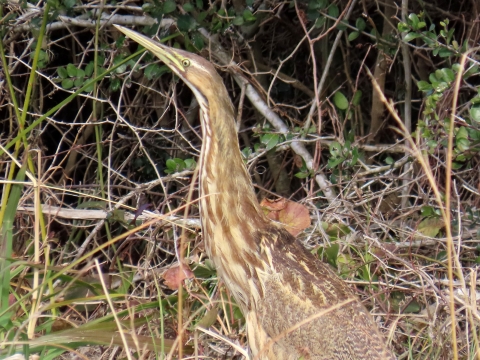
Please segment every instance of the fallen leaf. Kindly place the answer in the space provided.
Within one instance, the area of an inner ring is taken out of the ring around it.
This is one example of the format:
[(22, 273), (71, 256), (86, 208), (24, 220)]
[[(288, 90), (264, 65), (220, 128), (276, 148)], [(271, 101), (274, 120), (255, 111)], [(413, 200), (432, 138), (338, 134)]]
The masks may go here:
[(444, 228), (445, 224), (443, 220), (444, 219), (436, 218), (425, 218), (418, 226), (417, 231), (425, 236), (430, 237), (436, 237), (442, 228)]
[(294, 162), (296, 167), (300, 169), (304, 165), (302, 157), (298, 155), (295, 155), (294, 158)]
[(280, 211), (286, 207), (287, 199), (283, 198), (279, 198), (274, 200), (269, 200), (271, 199), (264, 198), (261, 202), (260, 204), (268, 218), (275, 221), (279, 221), (279, 211)]
[(260, 204), (266, 213), (267, 217), (272, 220), (277, 221), (283, 224), (288, 232), (295, 236), (302, 232), (303, 230), (311, 225), (311, 221), (308, 209), (304, 205), (282, 198), (275, 200), (263, 199)]
[(270, 199), (265, 198), (261, 201), (260, 205), (267, 210), (272, 211), (279, 211), (286, 208), (288, 200), (284, 198), (279, 198), (274, 200), (270, 200)]
[(164, 282), (167, 287), (172, 290), (177, 290), (182, 284), (184, 279), (190, 278), (194, 278), (194, 275), (187, 265), (183, 264), (182, 266), (178, 265), (172, 267), (167, 270), (163, 275)]
[(311, 221), (308, 209), (307, 207), (301, 204), (292, 201), (288, 201), (286, 206), (283, 210), (279, 211), (279, 221), (285, 225), (286, 230), (290, 232), (295, 237), (305, 229), (311, 225)]

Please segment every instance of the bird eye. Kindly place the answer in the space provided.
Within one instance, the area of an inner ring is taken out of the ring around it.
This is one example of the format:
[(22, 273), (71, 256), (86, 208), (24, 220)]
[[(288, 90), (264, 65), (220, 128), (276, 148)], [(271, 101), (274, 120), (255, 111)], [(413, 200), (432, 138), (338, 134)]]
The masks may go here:
[(185, 68), (186, 67), (190, 66), (190, 61), (188, 59), (184, 59), (182, 60), (182, 64)]

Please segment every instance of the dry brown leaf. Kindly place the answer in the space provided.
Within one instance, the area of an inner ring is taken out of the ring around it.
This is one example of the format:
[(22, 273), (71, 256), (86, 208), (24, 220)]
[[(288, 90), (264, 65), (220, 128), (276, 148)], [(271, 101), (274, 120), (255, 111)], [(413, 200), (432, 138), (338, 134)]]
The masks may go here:
[(190, 278), (194, 278), (194, 275), (187, 265), (183, 264), (182, 266), (178, 265), (174, 266), (170, 268), (163, 274), (164, 282), (167, 287), (172, 290), (177, 290), (182, 284), (184, 279)]
[(270, 199), (265, 198), (261, 201), (260, 205), (267, 210), (272, 211), (279, 211), (285, 208), (287, 205), (288, 200), (284, 198), (279, 198), (274, 200), (270, 200)]
[(303, 230), (311, 225), (311, 221), (308, 209), (303, 205), (283, 198), (275, 200), (263, 199), (260, 205), (266, 212), (267, 217), (272, 220), (281, 222), (290, 233), (294, 236), (296, 236), (303, 231)]
[(300, 169), (304, 164), (303, 165), (303, 161), (302, 157), (296, 154), (295, 153), (294, 160), (295, 166)]
[(311, 225), (311, 221), (308, 209), (303, 205), (292, 201), (288, 201), (287, 205), (284, 209), (279, 212), (279, 220), (293, 236), (297, 236), (300, 233), (305, 229)]
[(265, 198), (261, 201), (260, 205), (264, 210), (268, 218), (275, 221), (279, 221), (279, 211), (280, 211), (286, 207), (287, 199), (283, 198), (279, 198), (274, 200), (270, 200), (270, 199)]

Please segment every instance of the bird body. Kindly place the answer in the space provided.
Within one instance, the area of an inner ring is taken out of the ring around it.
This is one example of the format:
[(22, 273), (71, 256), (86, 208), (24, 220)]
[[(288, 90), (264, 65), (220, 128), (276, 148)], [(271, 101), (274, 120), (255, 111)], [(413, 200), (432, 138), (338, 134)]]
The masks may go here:
[(353, 360), (394, 359), (376, 325), (370, 315), (344, 281), (337, 276), (332, 269), (303, 248), (285, 229), (265, 216), (257, 200), (250, 177), (243, 162), (235, 128), (233, 106), (222, 80), (211, 63), (197, 55), (168, 47), (126, 28), (115, 26), (122, 32), (155, 54), (190, 87), (199, 102), (203, 141), (199, 164), (200, 201), (202, 230), (208, 256), (212, 259), (220, 276), (240, 306), (246, 319), (249, 345), (255, 359), (280, 360), (315, 359), (319, 360), (349, 359)]

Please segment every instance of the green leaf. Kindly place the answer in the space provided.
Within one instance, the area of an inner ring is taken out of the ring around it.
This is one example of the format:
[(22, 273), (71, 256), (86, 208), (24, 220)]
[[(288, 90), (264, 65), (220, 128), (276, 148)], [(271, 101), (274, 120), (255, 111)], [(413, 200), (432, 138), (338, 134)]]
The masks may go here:
[(73, 64), (69, 63), (67, 66), (67, 72), (69, 77), (75, 77), (77, 72), (77, 68)]
[(360, 156), (358, 149), (356, 147), (352, 149), (352, 158), (350, 162), (350, 166), (355, 166), (357, 163)]
[(244, 18), (241, 16), (236, 16), (233, 21), (232, 20), (233, 25), (238, 26), (240, 26), (244, 24)]
[(419, 302), (415, 301), (417, 300), (412, 300), (403, 310), (403, 314), (415, 313), (419, 313), (422, 309), (422, 307)]
[(467, 151), (470, 147), (470, 142), (469, 140), (464, 138), (461, 138), (456, 140), (456, 146), (458, 150), (462, 152)]
[(115, 92), (119, 90), (121, 86), (122, 83), (119, 78), (115, 78), (111, 80), (110, 85), (109, 87), (112, 92)]
[(67, 9), (72, 9), (76, 3), (76, 0), (63, 0), (63, 3)]
[(122, 64), (122, 65), (118, 67), (115, 71), (115, 73), (120, 74), (124, 73), (127, 69), (127, 64)]
[(468, 70), (464, 72), (463, 76), (465, 79), (473, 75), (474, 75), (478, 74), (479, 70), (479, 67), (476, 65), (472, 66), (468, 69)]
[(294, 175), (294, 176), (300, 179), (303, 179), (308, 177), (309, 175), (309, 173), (307, 172), (299, 172)]
[(142, 11), (146, 13), (150, 13), (155, 10), (155, 8), (153, 4), (148, 3), (144, 3), (142, 6)]
[(173, 159), (176, 164), (176, 171), (182, 171), (186, 168), (186, 164), (184, 160), (179, 158), (175, 158)]
[(74, 86), (77, 87), (77, 88), (82, 86), (84, 82), (84, 78), (76, 78), (74, 81)]
[(409, 31), (410, 29), (410, 28), (406, 23), (400, 22), (399, 22), (397, 26), (398, 30), (401, 32)]
[(186, 15), (180, 15), (177, 20), (177, 25), (180, 31), (185, 32), (192, 30), (196, 27), (196, 22), (194, 18), (190, 15), (188, 14), (184, 14)]
[(197, 24), (198, 23), (202, 23), (208, 15), (209, 15), (207, 11), (202, 11), (204, 12), (200, 12), (196, 17)]
[(196, 0), (196, 5), (197, 9), (203, 9), (203, 0)]
[(339, 142), (335, 141), (331, 143), (329, 147), (329, 151), (332, 156), (336, 157), (342, 154), (343, 147), (342, 146)]
[(421, 29), (425, 27), (426, 27), (426, 23), (422, 21), (420, 21), (417, 25), (417, 29)]
[(420, 91), (425, 91), (425, 92), (433, 90), (433, 88), (431, 84), (427, 82), (422, 80), (422, 81), (417, 82), (417, 86)]
[(386, 164), (391, 165), (394, 163), (394, 159), (393, 158), (389, 156), (389, 158), (388, 156), (385, 160)]
[(94, 85), (95, 84), (92, 84), (88, 86), (82, 91), (85, 93), (89, 93), (93, 91)]
[(352, 100), (352, 104), (356, 106), (358, 106), (359, 105), (363, 94), (361, 90), (357, 90), (354, 95)]
[(347, 99), (343, 93), (339, 91), (337, 91), (334, 96), (333, 100), (336, 107), (342, 110), (346, 110), (348, 107), (349, 103)]
[(331, 4), (328, 8), (328, 15), (335, 18), (338, 18), (339, 14), (339, 9), (337, 5), (333, 4)]
[(93, 62), (89, 62), (85, 68), (85, 74), (88, 78), (89, 77), (93, 74), (94, 67), (94, 63)]
[(189, 3), (185, 3), (184, 5), (183, 3), (183, 8), (186, 12), (190, 12), (194, 10), (195, 9), (193, 5), (194, 4)]
[(440, 231), (445, 225), (443, 219), (434, 217), (436, 218), (428, 218), (422, 221), (419, 225), (417, 231), (424, 235), (428, 237), (436, 237)]
[(436, 77), (436, 73), (431, 73), (429, 76), (429, 81), (433, 84), (435, 82), (439, 82), (437, 81), (441, 79)]
[(337, 266), (337, 261), (339, 250), (339, 244), (335, 243), (336, 244), (333, 244), (329, 247), (324, 250), (324, 254), (326, 255), (327, 260), (330, 264), (336, 268)]
[(452, 51), (447, 48), (440, 48), (440, 50), (438, 52), (438, 56), (439, 56), (443, 58), (448, 57), (454, 54)]
[(326, 22), (326, 18), (323, 16), (321, 16), (317, 18), (315, 22), (315, 28), (322, 28), (320, 27), (324, 26), (325, 22)]
[(311, 10), (319, 10), (324, 9), (327, 5), (328, 4), (327, 0), (311, 0), (309, 1), (308, 2), (308, 9)]
[(106, 59), (105, 55), (101, 54), (98, 54), (97, 57), (97, 63), (100, 67), (101, 66), (105, 63)]
[(477, 106), (472, 106), (470, 109), (470, 115), (473, 120), (477, 122), (480, 122), (480, 105), (475, 105)]
[(157, 65), (159, 64), (150, 64), (145, 68), (144, 73), (148, 80), (150, 80), (158, 78), (165, 73), (169, 71), (168, 67), (164, 65), (162, 66)]
[(204, 41), (202, 36), (197, 32), (196, 32), (192, 34), (192, 42), (195, 47), (199, 50), (202, 50), (204, 47)]
[(76, 76), (78, 78), (82, 78), (82, 80), (85, 76), (85, 71), (81, 69), (77, 69)]
[(244, 159), (247, 160), (248, 160), (249, 157), (252, 153), (252, 151), (250, 147), (245, 147), (241, 152)]
[(61, 83), (62, 88), (67, 90), (72, 88), (74, 85), (74, 81), (72, 79), (68, 78), (66, 79), (64, 79)]
[(413, 13), (409, 15), (409, 18), (412, 24), (412, 27), (416, 30), (418, 29), (419, 19), (417, 15)]
[(364, 19), (360, 17), (358, 19), (357, 17), (356, 23), (356, 27), (359, 31), (363, 31), (365, 29), (366, 25), (366, 23)]
[(438, 146), (438, 142), (434, 140), (429, 140), (428, 139), (427, 144), (430, 148), (436, 148)]
[(423, 217), (436, 216), (436, 213), (434, 208), (430, 206), (423, 206), (421, 209), (421, 216)]
[(412, 40), (420, 37), (421, 35), (417, 33), (411, 32), (409, 33), (407, 33), (403, 39), (406, 42), (408, 42)]
[(463, 154), (461, 154), (455, 157), (455, 161), (459, 162), (463, 162), (467, 160), (467, 157)]
[(66, 69), (63, 67), (59, 67), (58, 69), (57, 67), (57, 72), (60, 78), (64, 79), (68, 77), (68, 73)]
[(277, 145), (280, 140), (280, 136), (277, 134), (270, 133), (268, 134), (264, 134), (261, 138), (261, 142), (266, 145), (266, 150), (268, 151), (272, 149)]
[(360, 33), (356, 31), (352, 32), (348, 35), (348, 40), (351, 41), (352, 41), (359, 37)]
[(444, 69), (441, 69), (442, 76), (445, 81), (449, 82), (453, 82), (455, 79), (455, 75), (453, 71), (451, 69), (447, 68), (442, 68)]
[(185, 158), (184, 162), (187, 169), (194, 170), (196, 166), (196, 161), (194, 159), (190, 158), (186, 159)]
[(214, 33), (215, 33), (221, 30), (223, 26), (223, 24), (222, 22), (215, 19), (212, 22), (213, 25), (212, 28), (211, 32)]
[(449, 88), (449, 84), (446, 82), (442, 82), (444, 81), (433, 84), (434, 85), (435, 91), (439, 92), (439, 93), (443, 92)]
[(460, 127), (457, 132), (456, 135), (456, 139), (468, 139), (468, 131), (466, 127)]
[(256, 21), (256, 18), (249, 9), (245, 9), (243, 13), (243, 18), (246, 20), (244, 21), (251, 22)]
[(176, 3), (175, 1), (167, 0), (164, 4), (163, 9), (163, 13), (166, 14), (173, 12), (176, 10)]
[(343, 157), (341, 158), (333, 159), (329, 159), (328, 162), (327, 168), (332, 169), (336, 167), (345, 160)]
[(166, 161), (166, 165), (168, 169), (175, 171), (177, 166), (177, 164), (173, 159), (169, 159)]
[(452, 162), (452, 169), (455, 170), (461, 169), (464, 165), (465, 164), (454, 162)]

